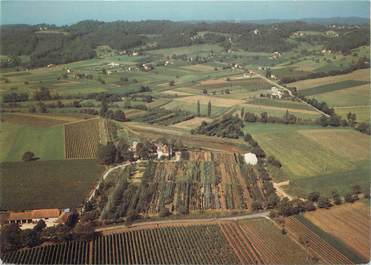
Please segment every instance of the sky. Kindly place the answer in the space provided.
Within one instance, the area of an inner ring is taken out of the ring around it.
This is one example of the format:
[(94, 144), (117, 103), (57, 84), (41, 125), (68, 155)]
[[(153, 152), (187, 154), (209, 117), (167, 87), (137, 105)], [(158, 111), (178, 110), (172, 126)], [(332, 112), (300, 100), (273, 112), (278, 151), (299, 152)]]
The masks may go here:
[(283, 19), (346, 17), (369, 17), (370, 1), (355, 0), (341, 1), (332, 0), (322, 1), (309, 0), (285, 1), (224, 1), (217, 0), (191, 1), (113, 1), (97, 0), (93, 1), (81, 0), (56, 1), (52, 0), (37, 1), (31, 0), (1, 0), (1, 24), (36, 24), (43, 23), (59, 25), (68, 25), (83, 20), (90, 19), (104, 21), (127, 20), (127, 21), (156, 20), (163, 19), (176, 21), (199, 20), (234, 20), (238, 21), (247, 20)]

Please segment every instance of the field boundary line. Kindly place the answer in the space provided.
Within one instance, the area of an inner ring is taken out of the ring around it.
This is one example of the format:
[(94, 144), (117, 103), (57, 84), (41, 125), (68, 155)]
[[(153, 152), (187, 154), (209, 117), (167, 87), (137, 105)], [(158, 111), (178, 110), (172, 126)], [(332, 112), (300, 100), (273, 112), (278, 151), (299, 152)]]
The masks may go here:
[[(296, 98), (291, 91), (287, 88), (273, 81), (268, 78), (265, 77), (258, 73), (254, 72), (252, 72), (261, 78), (265, 80), (271, 84), (276, 86), (288, 92), (291, 97), (295, 97)], [(318, 109), (310, 104), (299, 98), (298, 98), (301, 102), (309, 106), (314, 109), (321, 114), (327, 117), (331, 117), (329, 115)]]

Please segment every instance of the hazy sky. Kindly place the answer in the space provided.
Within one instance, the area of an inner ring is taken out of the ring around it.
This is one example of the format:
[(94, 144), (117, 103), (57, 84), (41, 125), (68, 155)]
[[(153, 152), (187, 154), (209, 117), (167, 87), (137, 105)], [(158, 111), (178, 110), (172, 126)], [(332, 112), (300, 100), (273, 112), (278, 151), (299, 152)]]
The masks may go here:
[(308, 1), (199, 1), (107, 1), (100, 0), (92, 1), (53, 1), (13, 0), (1, 1), (1, 24), (11, 24), (20, 23), (31, 24), (46, 23), (59, 25), (70, 24), (86, 19), (90, 19), (106, 21), (123, 20), (129, 20), (166, 19), (177, 21), (190, 20), (247, 20), (270, 19), (285, 19), (339, 17), (348, 17), (352, 16), (365, 17), (369, 17), (369, 1), (316, 1), (312, 0)]

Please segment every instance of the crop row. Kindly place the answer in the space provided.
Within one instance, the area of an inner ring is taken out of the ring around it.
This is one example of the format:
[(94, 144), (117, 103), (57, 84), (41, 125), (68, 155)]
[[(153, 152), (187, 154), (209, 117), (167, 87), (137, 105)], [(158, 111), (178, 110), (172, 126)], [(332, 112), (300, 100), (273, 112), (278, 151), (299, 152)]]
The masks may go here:
[(217, 225), (196, 225), (194, 226), (182, 226), (158, 228), (139, 230), (99, 237), (93, 244), (93, 264), (237, 264), (238, 262), (230, 247), (226, 243), (222, 233)]
[(304, 224), (294, 217), (291, 217), (286, 220), (286, 226), (289, 232), (300, 242), (304, 244), (308, 251), (312, 253), (319, 258), (329, 264), (350, 264), (354, 263), (350, 260), (335, 248), (310, 229)]
[(91, 159), (96, 157), (97, 153), (98, 146), (100, 142), (99, 123), (99, 119), (90, 119), (90, 120), (73, 123), (67, 124), (64, 126), (65, 134), (65, 159)]
[(177, 123), (193, 118), (194, 116), (192, 113), (180, 110), (169, 110), (158, 108), (160, 109), (155, 109), (148, 111), (145, 115), (141, 116), (135, 118), (136, 121), (144, 122), (152, 124), (169, 125)]
[(88, 243), (84, 241), (72, 241), (66, 243), (37, 247), (18, 251), (10, 252), (5, 255), (1, 257), (4, 263), (15, 264), (86, 264), (88, 260), (89, 250)]

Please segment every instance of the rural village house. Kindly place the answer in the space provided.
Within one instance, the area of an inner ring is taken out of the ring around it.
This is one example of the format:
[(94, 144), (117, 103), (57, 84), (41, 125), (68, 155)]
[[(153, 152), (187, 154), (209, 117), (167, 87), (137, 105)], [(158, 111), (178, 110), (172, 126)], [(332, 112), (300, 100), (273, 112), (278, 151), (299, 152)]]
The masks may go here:
[(43, 220), (48, 227), (63, 223), (66, 221), (69, 214), (69, 209), (62, 210), (54, 208), (52, 209), (43, 209), (29, 210), (18, 212), (10, 211), (2, 214), (2, 224), (11, 223), (16, 223), (20, 225), (21, 229), (28, 229), (32, 228), (36, 225), (39, 220)]

